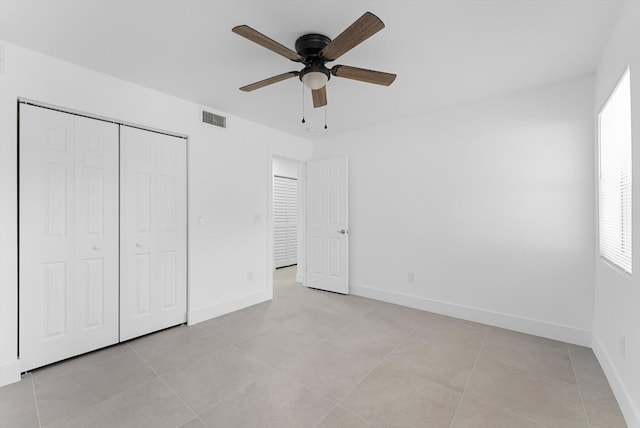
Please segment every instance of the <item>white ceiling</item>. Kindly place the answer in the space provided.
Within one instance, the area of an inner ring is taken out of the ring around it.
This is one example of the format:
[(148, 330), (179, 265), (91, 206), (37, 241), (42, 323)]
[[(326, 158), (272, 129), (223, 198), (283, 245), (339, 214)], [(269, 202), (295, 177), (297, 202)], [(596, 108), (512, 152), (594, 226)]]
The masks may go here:
[[(237, 0), (110, 1), (0, 0), (0, 38), (4, 40), (278, 129), (312, 139), (317, 139), (447, 106), (537, 86), (593, 72), (618, 14), (621, 2), (617, 0), (539, 0), (353, 1), (295, 0), (261, 1)], [(301, 124), (302, 92), (300, 80), (292, 79), (249, 93), (238, 91), (240, 86), (291, 70), (300, 70), (300, 66), (231, 32), (232, 26), (246, 24), (294, 50), (295, 39), (305, 33), (318, 32), (333, 38), (368, 9), (385, 22), (386, 28), (340, 58), (335, 63), (397, 73), (398, 77), (389, 88), (333, 77), (328, 84), (328, 130), (323, 130), (324, 110), (311, 108), (310, 93), (306, 94), (307, 124)]]

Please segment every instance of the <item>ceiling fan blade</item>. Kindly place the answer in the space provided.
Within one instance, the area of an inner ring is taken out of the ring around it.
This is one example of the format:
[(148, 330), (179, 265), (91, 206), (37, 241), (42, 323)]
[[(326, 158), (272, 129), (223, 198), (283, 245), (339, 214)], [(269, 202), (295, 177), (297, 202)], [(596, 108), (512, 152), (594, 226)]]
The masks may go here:
[(365, 12), (361, 17), (334, 39), (326, 46), (321, 50), (321, 55), (329, 61), (333, 61), (345, 53), (361, 43), (385, 27), (384, 23), (376, 16), (369, 12)]
[(272, 84), (297, 76), (299, 73), (296, 71), (289, 72), (274, 76), (239, 88), (241, 90), (245, 92), (249, 92)]
[(391, 85), (397, 76), (395, 74), (371, 70), (361, 68), (342, 65), (336, 65), (331, 70), (332, 75), (338, 77), (361, 81), (364, 82), (387, 86)]
[(312, 95), (314, 108), (322, 107), (323, 106), (327, 105), (327, 101), (326, 86), (323, 86), (323, 87), (317, 90), (312, 90)]
[(299, 54), (292, 50), (273, 40), (252, 28), (246, 25), (241, 25), (233, 28), (232, 31), (237, 34), (251, 41), (268, 49), (293, 61), (301, 62), (303, 59)]

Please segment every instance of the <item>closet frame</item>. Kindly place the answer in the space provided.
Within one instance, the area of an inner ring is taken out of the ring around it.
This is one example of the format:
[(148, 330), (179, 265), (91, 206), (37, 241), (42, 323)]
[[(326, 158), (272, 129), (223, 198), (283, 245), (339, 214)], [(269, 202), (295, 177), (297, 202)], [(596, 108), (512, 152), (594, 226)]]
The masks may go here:
[[(183, 178), (184, 186), (184, 206), (178, 209), (184, 211), (184, 222), (177, 225), (181, 230), (182, 238), (184, 242), (184, 312), (181, 321), (173, 325), (178, 325), (186, 322), (189, 308), (189, 203), (188, 197), (189, 191), (189, 167), (188, 163), (189, 143), (188, 136), (155, 128), (142, 126), (128, 122), (78, 111), (24, 98), (19, 98), (17, 104), (18, 115), (17, 162), (18, 171), (17, 190), (18, 203), (17, 212), (17, 249), (18, 277), (17, 286), (18, 308), (17, 315), (18, 332), (17, 355), (19, 359), (24, 356), (24, 341), (22, 337), (22, 331), (24, 327), (23, 313), (21, 309), (24, 304), (22, 289), (24, 278), (20, 275), (22, 267), (21, 250), (22, 241), (21, 228), (21, 210), (23, 210), (23, 204), (21, 200), (21, 183), (23, 179), (21, 173), (22, 160), (21, 155), (21, 129), (22, 125), (21, 106), (31, 106), (89, 120), (93, 120), (117, 126), (117, 161), (116, 184), (118, 205), (116, 210), (121, 211), (121, 176), (120, 165), (122, 161), (120, 148), (121, 142), (120, 136), (122, 127), (127, 127), (160, 135), (183, 140), (184, 162)], [(55, 358), (45, 363), (29, 366), (22, 363), (21, 370), (23, 372), (97, 349), (127, 340), (121, 338), (120, 303), (121, 286), (120, 265), (122, 256), (120, 246), (121, 237), (120, 230), (120, 215), (118, 215), (117, 224), (117, 238), (118, 282), (118, 334), (116, 340), (112, 343), (100, 346), (92, 346), (79, 352)], [(76, 136), (74, 135), (74, 146), (76, 143)], [(29, 179), (38, 180), (37, 176)], [(73, 164), (74, 174), (76, 165)], [(156, 330), (162, 330), (165, 326)]]

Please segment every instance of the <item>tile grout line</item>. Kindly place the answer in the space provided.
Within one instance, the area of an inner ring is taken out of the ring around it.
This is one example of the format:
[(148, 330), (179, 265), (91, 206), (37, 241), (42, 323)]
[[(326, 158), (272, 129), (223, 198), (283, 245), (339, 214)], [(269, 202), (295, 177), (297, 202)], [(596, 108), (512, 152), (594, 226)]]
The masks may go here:
[[(339, 406), (343, 399), (347, 397), (352, 392), (384, 361), (381, 360), (376, 362), (376, 365), (352, 388), (340, 399), (334, 403), (334, 405), (328, 410), (326, 414), (321, 417), (311, 428), (316, 428), (322, 421), (326, 419), (329, 414), (336, 408)], [(364, 422), (368, 424), (368, 422), (362, 417), (356, 413), (346, 409), (345, 410), (354, 415), (358, 418)], [(333, 346), (337, 346), (327, 341), (324, 342), (328, 343)], [(311, 390), (311, 388), (305, 385), (305, 387)], [(354, 354), (359, 356), (361, 354)]]
[[(35, 383), (35, 378), (34, 373), (39, 373), (43, 371), (46, 373), (50, 368), (71, 363), (102, 352), (124, 346), (124, 343), (117, 343), (82, 354), (74, 356), (39, 367), (33, 369), (29, 372), (34, 379)], [(91, 368), (96, 365), (101, 365), (114, 359), (119, 358), (118, 354), (113, 356), (109, 357), (99, 363), (91, 363), (87, 366), (74, 369), (66, 373), (64, 372), (48, 376), (39, 374), (36, 376), (45, 378), (39, 382), (44, 383), (72, 375), (79, 371)]]
[(416, 324), (411, 330), (404, 338), (391, 348), (391, 350), (387, 352), (381, 360), (381, 362), (385, 362), (386, 358), (394, 351), (399, 347), (406, 342), (409, 337), (415, 333), (418, 329), (418, 325)]
[[(408, 337), (416, 331), (418, 327), (418, 322), (416, 322), (416, 325), (414, 325), (409, 333), (397, 344), (391, 348), (391, 349), (382, 359), (378, 360), (376, 365), (352, 388), (340, 399), (333, 406), (312, 428), (316, 428), (335, 408), (339, 406), (343, 399), (350, 395), (353, 391), (367, 379), (372, 372), (378, 368), (381, 364), (385, 363), (385, 358), (389, 355), (399, 346), (406, 341)], [(367, 420), (358, 414), (348, 409), (344, 410), (352, 414), (364, 422), (368, 424), (370, 423)], [(353, 354), (357, 355), (362, 356), (361, 354), (355, 353)], [(337, 346), (329, 342), (326, 342), (335, 346)], [(370, 359), (370, 357), (366, 357)]]
[(311, 428), (316, 428), (322, 421), (326, 419), (329, 414), (339, 405), (336, 403), (328, 410), (326, 414), (321, 417)]
[[(136, 388), (140, 387), (149, 383), (156, 379), (152, 378), (151, 379), (144, 381), (139, 384), (126, 389), (95, 403), (89, 405), (85, 408), (92, 408), (97, 407), (105, 403), (115, 399)], [(82, 414), (84, 410), (80, 410), (69, 414), (59, 419), (53, 421), (46, 425), (48, 426), (52, 424), (58, 424), (74, 418)]]
[(570, 348), (568, 343), (566, 344), (572, 368), (573, 373), (576, 381), (576, 385), (578, 393), (584, 414), (587, 425), (588, 428), (591, 426), (589, 420), (586, 410), (579, 380), (576, 372), (574, 363)]
[[(359, 419), (361, 420), (368, 425), (369, 425), (369, 422), (359, 415), (354, 412), (347, 409), (343, 408), (345, 411), (353, 415)], [(336, 408), (337, 407), (340, 405), (336, 404)]]
[[(217, 400), (210, 406), (203, 410), (202, 414), (210, 410), (217, 405), (230, 397), (234, 394), (256, 383), (262, 379), (266, 377), (274, 371), (277, 371), (273, 367), (243, 350), (239, 348), (234, 344), (230, 344), (230, 348), (232, 348), (248, 357), (257, 361), (267, 367), (266, 372), (257, 377), (251, 381), (235, 389), (225, 396)], [(208, 424), (207, 424), (187, 405), (188, 408), (193, 411), (196, 416), (204, 425), (208, 427)], [(159, 375), (158, 375), (163, 381), (165, 380)], [(169, 387), (172, 391), (174, 390)]]
[[(277, 367), (275, 367), (268, 363), (253, 355), (247, 351), (241, 348), (235, 344), (231, 344), (230, 347), (234, 349), (244, 355), (250, 359), (257, 361), (273, 371), (278, 371)], [(255, 381), (248, 383), (247, 385), (240, 388), (238, 390), (240, 390), (251, 384), (255, 382)], [(260, 377), (256, 379), (256, 380), (263, 377), (265, 375), (261, 375)]]
[[(319, 421), (314, 424), (312, 428), (317, 427), (319, 423), (323, 420), (338, 406), (339, 406), (343, 399), (350, 395), (360, 384), (369, 377), (369, 375), (383, 363), (382, 359), (381, 361), (376, 362), (378, 363), (357, 383), (341, 398), (335, 402), (334, 406), (322, 417), (321, 417)], [(358, 414), (347, 409), (346, 410), (353, 414), (368, 424), (370, 423), (368, 421)], [(305, 386), (307, 389), (312, 390), (309, 387)]]
[[(238, 345), (231, 342), (205, 327), (198, 327), (202, 330), (225, 343), (227, 348), (233, 349), (243, 354), (249, 358), (259, 362), (269, 369), (266, 372), (250, 382), (234, 390), (224, 397), (220, 398), (202, 412), (205, 413), (232, 395), (242, 390), (264, 378), (274, 371), (281, 373), (281, 371), (239, 347)], [(175, 393), (186, 406), (194, 413), (195, 417), (199, 420), (206, 426), (208, 426), (193, 409), (183, 400), (181, 396), (170, 387), (161, 376), (156, 373), (147, 363), (143, 358), (139, 356), (135, 350), (129, 345), (130, 347), (136, 354), (163, 382), (171, 391)], [(258, 332), (242, 341), (244, 342), (264, 332), (283, 325), (283, 323), (276, 322), (276, 325), (263, 331)], [(213, 354), (212, 353), (195, 360), (193, 361), (199, 361)], [(306, 388), (307, 388), (304, 384), (299, 384)], [(304, 348), (305, 350), (313, 345)]]
[[(282, 323), (276, 321), (270, 320), (276, 324), (268, 328), (259, 330), (255, 332), (244, 338), (239, 342), (234, 343), (224, 337), (215, 331), (209, 329), (205, 327), (200, 328), (204, 330), (210, 334), (222, 340), (230, 345), (235, 345), (249, 340), (261, 334), (269, 331), (277, 327), (282, 325)], [(229, 317), (232, 318), (234, 317)]]
[(492, 327), (488, 326), (480, 348), (477, 355), (466, 383), (462, 393), (460, 397), (460, 400), (457, 407), (449, 427), (452, 428), (454, 424), (463, 401), (468, 388), (469, 384), (477, 365), (480, 356), (485, 346), (486, 342), (489, 332)]
[[(328, 412), (317, 421), (311, 428), (315, 428), (326, 419), (329, 414), (338, 407), (340, 405), (336, 403), (330, 408)], [(342, 409), (352, 415), (366, 424), (370, 423), (367, 421), (359, 415), (347, 409), (345, 409), (341, 407)]]
[[(219, 351), (221, 351), (227, 348), (234, 347), (236, 346), (232, 343), (203, 328), (202, 331), (204, 331), (210, 335), (223, 342), (224, 346)], [(215, 353), (219, 352), (214, 350), (214, 351), (208, 353), (194, 359), (189, 362), (190, 364), (198, 362), (210, 357)], [(134, 352), (138, 358), (144, 362), (158, 377), (160, 377), (148, 364), (145, 359), (141, 357), (133, 347), (127, 341), (126, 345), (129, 346), (130, 350)], [(173, 369), (169, 371), (175, 371)], [(184, 334), (189, 334), (188, 332)]]
[(41, 418), (40, 415), (38, 401), (35, 386), (34, 378), (32, 373), (30, 373), (31, 382), (32, 386), (32, 390), (34, 398), (36, 408), (36, 412), (38, 420), (38, 427), (42, 428)]
[[(88, 406), (89, 407), (94, 407), (99, 405), (123, 394), (135, 388), (148, 383), (154, 379), (150, 379), (139, 384), (132, 386), (100, 400)], [(56, 424), (76, 416), (82, 413), (82, 410), (77, 410), (66, 415), (53, 420), (46, 424), (47, 425)], [(73, 371), (71, 374), (61, 374), (46, 380), (44, 382), (63, 377), (69, 377), (76, 374), (78, 372), (88, 368), (82, 368)], [(116, 346), (128, 346), (133, 352), (133, 348), (128, 343), (124, 343)], [(35, 377), (31, 374), (33, 384), (34, 394), (35, 397)], [(136, 357), (146, 364), (146, 362), (134, 351)], [(118, 358), (120, 358), (118, 355), (107, 359), (105, 362)], [(40, 420), (39, 406), (37, 406), (37, 395), (36, 398), (36, 404), (38, 412), (38, 417)], [(81, 358), (82, 356), (72, 357), (74, 358)], [(93, 369), (90, 366), (89, 369)]]
[[(188, 409), (192, 412), (196, 419), (200, 420), (204, 425), (208, 427), (208, 426), (200, 417), (184, 400), (157, 372), (144, 360), (130, 344), (127, 344), (133, 353), (152, 371), (157, 378), (161, 380), (164, 385), (186, 406), (187, 410)], [(194, 418), (184, 421), (184, 423), (188, 422), (194, 419)]]
[[(267, 370), (267, 371), (252, 381), (232, 391), (227, 395), (221, 398), (214, 402), (208, 407), (203, 410), (201, 414), (203, 414), (207, 412), (219, 404), (235, 394), (241, 391), (254, 384), (271, 374), (274, 370)], [(200, 420), (208, 427), (208, 426), (197, 414), (197, 418)]]
[(289, 361), (305, 352), (309, 349), (321, 342), (325, 340), (314, 335), (310, 334), (310, 336), (313, 336), (317, 341), (303, 347), (299, 350), (290, 356), (281, 361), (279, 366), (273, 366), (265, 362), (259, 358), (236, 346), (240, 350), (250, 356), (262, 362), (273, 369), (283, 373), (279, 368), (285, 365)]

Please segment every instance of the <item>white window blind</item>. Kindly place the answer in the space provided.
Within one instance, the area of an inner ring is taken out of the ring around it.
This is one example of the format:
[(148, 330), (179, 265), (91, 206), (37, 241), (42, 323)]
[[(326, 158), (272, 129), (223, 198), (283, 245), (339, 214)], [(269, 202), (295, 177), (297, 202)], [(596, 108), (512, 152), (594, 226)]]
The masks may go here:
[(632, 165), (630, 72), (627, 70), (600, 112), (599, 117), (599, 208), (600, 255), (628, 273), (632, 273)]

